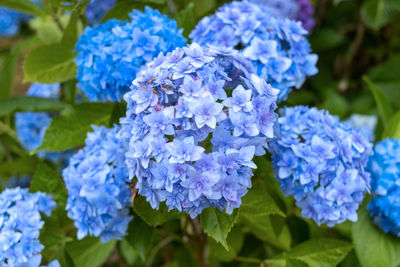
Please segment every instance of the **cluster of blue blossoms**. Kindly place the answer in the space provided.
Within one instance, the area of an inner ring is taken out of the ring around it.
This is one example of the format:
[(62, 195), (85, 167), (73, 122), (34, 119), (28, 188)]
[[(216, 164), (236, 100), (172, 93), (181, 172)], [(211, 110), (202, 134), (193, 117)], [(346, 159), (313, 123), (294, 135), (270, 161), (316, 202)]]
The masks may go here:
[(352, 114), (346, 121), (350, 123), (353, 127), (357, 128), (369, 141), (373, 142), (375, 139), (375, 128), (377, 124), (378, 120), (376, 116), (374, 115), (370, 115)]
[(276, 18), (263, 6), (244, 1), (242, 2), (233, 2), (225, 5), (218, 9), (215, 15), (209, 16), (202, 19), (197, 25), (190, 35), (193, 41), (201, 45), (212, 44), (218, 46), (234, 47), (241, 50), (246, 58), (250, 59), (256, 68), (259, 76), (267, 81), (274, 87), (280, 89), (278, 98), (278, 102), (286, 99), (293, 87), (300, 88), (303, 84), (307, 76), (313, 75), (317, 73), (316, 63), (318, 58), (316, 54), (311, 54), (311, 49), (306, 37), (307, 31), (301, 26), (301, 22), (297, 22), (286, 18)]
[(116, 136), (119, 130), (119, 125), (109, 129), (103, 126), (99, 127), (92, 126), (94, 131), (88, 134), (86, 140), (85, 147), (82, 149), (70, 159), (69, 166), (63, 170), (63, 176), (68, 192), (68, 198), (66, 208), (68, 212), (68, 216), (74, 221), (75, 225), (78, 229), (77, 238), (81, 239), (88, 235), (93, 236), (100, 236), (102, 242), (107, 242), (113, 238), (120, 239), (126, 232), (127, 226), (132, 218), (129, 214), (129, 208), (131, 204), (130, 197), (130, 181), (125, 163), (125, 159), (123, 145)]
[(180, 47), (186, 45), (186, 40), (182, 34), (182, 30), (178, 30), (176, 21), (169, 19), (166, 15), (162, 15), (159, 11), (146, 7), (145, 12), (135, 10), (130, 14), (131, 22), (123, 22), (116, 20), (110, 20), (96, 27), (87, 27), (77, 43), (76, 48), (78, 55), (75, 61), (78, 67), (77, 74), (78, 84), (78, 88), (85, 93), (88, 98), (93, 101), (119, 101), (123, 94), (127, 92), (132, 81), (136, 76), (136, 74), (145, 63), (150, 61), (161, 52), (166, 52), (171, 51), (176, 47)]
[(269, 143), (269, 149), (272, 155), (272, 162), (276, 177), (280, 183), (282, 191), (287, 195), (294, 195), (298, 206), (302, 209), (302, 217), (311, 218), (318, 224), (326, 223), (329, 227), (348, 219), (352, 221), (357, 221), (357, 210), (369, 188), (370, 176), (364, 169), (367, 164), (369, 156), (372, 152), (372, 146), (362, 134), (348, 123), (340, 122), (337, 118), (324, 111), (303, 106), (283, 109), (276, 128), (276, 137)]
[[(28, 151), (32, 151), (38, 147), (41, 143), (47, 128), (50, 124), (53, 114), (45, 112), (20, 112), (15, 114), (15, 123), (17, 135), (23, 147)], [(27, 93), (28, 96), (45, 98), (58, 99), (60, 94), (60, 84), (43, 84), (33, 83), (30, 87)], [(41, 151), (37, 153), (38, 156), (55, 162), (66, 161), (70, 155), (70, 152), (53, 152)]]
[(91, 0), (89, 4), (86, 9), (85, 14), (87, 20), (90, 25), (96, 25), (100, 24), (101, 21), (105, 14), (115, 5), (116, 1), (117, 0)]
[(400, 237), (400, 140), (390, 139), (385, 139), (375, 145), (374, 154), (370, 159), (368, 166), (368, 169), (371, 173), (371, 177), (372, 199), (368, 206), (371, 214), (374, 218), (374, 222), (386, 233), (390, 232)]
[(165, 201), (168, 208), (186, 212), (192, 217), (198, 216), (204, 208), (213, 206), (230, 213), (241, 205), (241, 199), (251, 185), (252, 169), (257, 167), (252, 161), (254, 155), (261, 155), (265, 153), (266, 138), (272, 138), (278, 90), (274, 89), (262, 79), (255, 75), (251, 63), (246, 60), (235, 49), (211, 47), (207, 50), (194, 43), (184, 48), (178, 48), (164, 56), (160, 55), (143, 70), (134, 81), (132, 88), (124, 97), (127, 102), (127, 116), (120, 120), (122, 130), (119, 136), (129, 144), (126, 159), (131, 178), (136, 176), (138, 181), (136, 185), (141, 195), (145, 196), (153, 208), (158, 208), (161, 201)]
[[(14, 188), (16, 189), (6, 189), (0, 195), (0, 266), (21, 267), (27, 266), (38, 267), (41, 262), (41, 257), (40, 253), (44, 247), (39, 240), (40, 229), (43, 227), (44, 223), (41, 219), (40, 211), (49, 217), (56, 204), (51, 198), (45, 194), (40, 192), (34, 193), (29, 193), (27, 189)], [(58, 262), (53, 262), (48, 266), (55, 267), (59, 266)]]

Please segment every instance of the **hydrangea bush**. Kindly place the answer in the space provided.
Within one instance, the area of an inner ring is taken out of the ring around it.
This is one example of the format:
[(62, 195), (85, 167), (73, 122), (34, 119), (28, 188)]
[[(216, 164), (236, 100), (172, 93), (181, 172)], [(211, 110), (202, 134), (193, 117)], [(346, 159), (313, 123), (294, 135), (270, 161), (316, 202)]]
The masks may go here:
[(256, 167), (252, 160), (255, 155), (265, 154), (264, 148), (267, 138), (273, 138), (273, 125), (275, 120), (276, 96), (278, 91), (254, 74), (251, 64), (233, 49), (221, 49), (214, 47), (206, 49), (194, 43), (184, 48), (178, 48), (165, 56), (161, 55), (147, 65), (147, 69), (139, 73), (133, 84), (132, 89), (124, 97), (128, 104), (126, 117), (121, 119), (122, 131), (120, 136), (130, 144), (126, 154), (130, 177), (136, 176), (138, 181), (136, 185), (141, 195), (145, 196), (153, 208), (158, 208), (161, 201), (165, 201), (169, 208), (187, 212), (193, 218), (200, 214), (203, 209), (209, 207), (216, 207), (230, 214), (241, 205), (241, 199), (251, 185), (252, 169)]
[(368, 169), (371, 173), (372, 200), (368, 205), (368, 208), (375, 223), (386, 233), (390, 232), (400, 237), (400, 183), (400, 141), (395, 139), (384, 139), (376, 144), (374, 150), (374, 155), (369, 159)]
[(363, 199), (365, 194), (369, 190), (370, 174), (364, 170), (370, 154), (372, 146), (364, 136), (348, 124), (340, 122), (337, 117), (332, 116), (328, 112), (303, 106), (296, 107), (283, 109), (277, 125), (276, 132), (277, 137), (269, 144), (275, 176), (279, 180), (282, 191), (287, 195), (293, 195), (296, 200), (296, 204), (302, 209), (302, 216), (312, 219), (319, 224), (326, 223), (329, 227), (347, 220), (357, 221), (357, 210)]
[(356, 1), (262, 0), (225, 1), (179, 0), (0, 0), (0, 266), (8, 267), (195, 266), (204, 267), (233, 266), (398, 267), (400, 245), (399, 188), (400, 171), (400, 108), (397, 88), (400, 66), (398, 28), (396, 21), (400, 13), (396, 1)]
[(77, 73), (78, 87), (92, 101), (119, 101), (123, 94), (128, 91), (130, 85), (136, 74), (145, 63), (150, 61), (161, 52), (167, 52), (172, 50), (176, 47), (180, 47), (186, 44), (186, 40), (182, 34), (182, 30), (179, 30), (175, 21), (170, 19), (156, 10), (147, 7), (145, 11), (134, 10), (130, 14), (130, 21), (126, 21), (110, 20), (96, 27), (87, 27), (84, 32), (80, 37), (76, 45), (78, 56), (75, 61), (78, 67)]
[(301, 22), (298, 22), (285, 18), (274, 17), (273, 12), (261, 5), (254, 4), (246, 1), (238, 2), (234, 1), (219, 8), (215, 14), (202, 19), (191, 33), (190, 37), (193, 41), (202, 45), (211, 44), (219, 46), (234, 47), (241, 50), (244, 56), (252, 61), (260, 77), (264, 79), (274, 87), (280, 89), (278, 101), (285, 100), (292, 89), (301, 87), (305, 81), (306, 77), (311, 76), (317, 73), (316, 63), (318, 58), (316, 54), (312, 54), (309, 42), (306, 37), (307, 31), (301, 26)]

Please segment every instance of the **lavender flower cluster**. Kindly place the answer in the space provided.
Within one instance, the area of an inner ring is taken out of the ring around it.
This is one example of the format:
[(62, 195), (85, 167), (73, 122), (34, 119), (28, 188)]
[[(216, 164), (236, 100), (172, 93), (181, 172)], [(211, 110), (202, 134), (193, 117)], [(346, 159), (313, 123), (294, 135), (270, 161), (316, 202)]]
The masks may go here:
[[(32, 151), (40, 145), (42, 141), (47, 128), (50, 124), (53, 114), (46, 112), (20, 112), (15, 114), (15, 120), (16, 132), (22, 146), (28, 151)], [(60, 84), (45, 84), (33, 83), (30, 87), (27, 93), (28, 96), (45, 98), (58, 99), (60, 94)], [(36, 154), (40, 157), (56, 162), (62, 162), (67, 161), (70, 155), (70, 151), (62, 152), (53, 152), (41, 151)]]
[(278, 91), (254, 74), (252, 65), (241, 56), (237, 51), (230, 48), (203, 48), (194, 43), (184, 48), (178, 48), (165, 56), (161, 55), (147, 65), (147, 69), (139, 73), (133, 84), (132, 89), (124, 97), (128, 104), (126, 117), (121, 119), (122, 130), (120, 136), (130, 144), (126, 156), (130, 177), (137, 176), (139, 193), (147, 198), (153, 208), (158, 208), (161, 201), (165, 201), (168, 208), (186, 212), (192, 217), (198, 216), (204, 208), (213, 206), (230, 213), (241, 205), (241, 197), (245, 195), (251, 185), (252, 169), (257, 167), (252, 160), (254, 155), (261, 155), (265, 153), (266, 137), (272, 138), (275, 118), (276, 98)]
[(372, 199), (368, 206), (369, 209), (375, 223), (386, 233), (390, 232), (400, 237), (400, 140), (392, 139), (385, 139), (375, 145), (374, 154), (369, 160), (368, 169), (371, 173), (371, 177)]
[(225, 5), (218, 9), (215, 15), (208, 16), (202, 19), (191, 33), (190, 38), (201, 45), (211, 44), (219, 46), (234, 47), (241, 50), (246, 58), (250, 59), (256, 68), (259, 76), (267, 81), (274, 87), (280, 89), (278, 101), (285, 100), (293, 87), (300, 88), (303, 84), (307, 76), (311, 76), (317, 73), (316, 63), (318, 58), (316, 54), (311, 54), (311, 49), (306, 37), (307, 31), (302, 28), (301, 23), (285, 18), (276, 18), (265, 8), (261, 5), (245, 1), (241, 2), (233, 2)]
[(276, 131), (276, 136), (269, 145), (272, 158), (272, 162), (276, 177), (280, 183), (282, 191), (287, 195), (294, 195), (298, 206), (302, 209), (302, 217), (311, 218), (319, 224), (326, 223), (329, 227), (347, 220), (357, 221), (357, 210), (369, 188), (370, 176), (364, 169), (367, 165), (368, 157), (372, 151), (372, 146), (362, 134), (347, 123), (340, 122), (337, 117), (332, 116), (328, 112), (302, 106), (290, 108), (285, 108), (278, 120)]
[(166, 52), (171, 51), (176, 47), (180, 47), (185, 45), (186, 41), (182, 34), (182, 30), (179, 30), (175, 21), (170, 19), (156, 10), (146, 7), (144, 12), (136, 10), (130, 13), (131, 22), (123, 22), (115, 20), (110, 20), (96, 27), (87, 27), (77, 43), (76, 48), (78, 55), (75, 61), (78, 67), (77, 73), (78, 87), (92, 101), (119, 101), (123, 94), (129, 90), (129, 86), (139, 70), (145, 63), (150, 61), (161, 52)]
[[(40, 213), (44, 213), (46, 216), (50, 216), (52, 211), (56, 207), (56, 203), (50, 198), (52, 197), (40, 192), (34, 193), (29, 193), (27, 189), (16, 188), (4, 190), (0, 195), (0, 266), (19, 267), (27, 266), (38, 267), (41, 262), (41, 257), (40, 253), (44, 247), (39, 240), (39, 230), (43, 227), (44, 223), (41, 219)], [(59, 266), (57, 262), (53, 262), (50, 266), (54, 267)]]
[(77, 238), (81, 239), (88, 235), (98, 237), (99, 235), (102, 242), (107, 242), (113, 238), (120, 239), (126, 232), (127, 226), (132, 218), (129, 214), (129, 208), (131, 204), (130, 197), (130, 191), (128, 171), (125, 164), (125, 159), (123, 145), (116, 137), (119, 130), (119, 125), (109, 129), (103, 126), (99, 127), (93, 126), (94, 131), (88, 134), (85, 143), (85, 147), (82, 149), (70, 159), (69, 166), (63, 170), (63, 176), (68, 192), (68, 198), (66, 208), (68, 212), (68, 216), (73, 220), (75, 225), (78, 229)]
[(268, 10), (268, 11), (276, 17), (283, 18), (287, 18), (299, 21), (302, 23), (303, 28), (310, 32), (314, 28), (315, 21), (313, 17), (315, 12), (314, 8), (310, 0), (251, 0), (249, 1), (257, 4), (264, 5)]

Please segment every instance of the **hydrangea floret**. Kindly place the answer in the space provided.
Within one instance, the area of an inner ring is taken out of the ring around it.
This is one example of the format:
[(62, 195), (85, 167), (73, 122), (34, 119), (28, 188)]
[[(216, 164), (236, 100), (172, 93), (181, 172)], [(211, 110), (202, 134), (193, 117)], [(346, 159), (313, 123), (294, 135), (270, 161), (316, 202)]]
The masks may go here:
[[(39, 267), (42, 258), (40, 254), (44, 247), (39, 240), (40, 229), (43, 228), (44, 223), (41, 219), (41, 212), (50, 217), (52, 210), (57, 206), (51, 197), (41, 192), (29, 193), (27, 189), (23, 189), (17, 188), (4, 190), (0, 195), (0, 266), (21, 267), (26, 266)], [(59, 266), (55, 261), (49, 266)]]
[(368, 207), (375, 223), (377, 225), (386, 233), (392, 233), (400, 237), (400, 140), (392, 139), (384, 139), (376, 144), (374, 150), (374, 155), (370, 159), (368, 165), (368, 169), (371, 173), (371, 179), (372, 197)]
[(182, 30), (178, 30), (176, 21), (169, 19), (166, 15), (162, 15), (159, 11), (146, 7), (145, 12), (135, 10), (129, 14), (131, 21), (126, 21), (110, 20), (102, 24), (95, 27), (87, 27), (77, 43), (76, 48), (78, 55), (75, 61), (78, 67), (77, 73), (78, 87), (92, 101), (119, 101), (123, 94), (127, 92), (138, 71), (145, 63), (150, 61), (160, 53), (171, 51), (176, 47), (180, 47), (185, 45), (186, 41), (182, 34)]
[(122, 130), (119, 137), (129, 143), (126, 159), (131, 179), (136, 175), (138, 192), (145, 197), (152, 207), (157, 209), (164, 200), (168, 208), (186, 212), (192, 217), (198, 216), (205, 207), (216, 207), (229, 213), (241, 205), (241, 199), (251, 186), (252, 168), (257, 168), (252, 160), (255, 155), (261, 155), (265, 153), (266, 138), (272, 138), (275, 118), (276, 100), (278, 91), (254, 74), (253, 66), (237, 51), (231, 48), (203, 48), (195, 43), (184, 48), (178, 48), (164, 56), (160, 55), (143, 70), (134, 81), (132, 88), (124, 97), (127, 103), (127, 116), (120, 120)]
[(346, 121), (350, 123), (353, 127), (357, 128), (369, 141), (373, 142), (375, 139), (375, 128), (377, 124), (378, 120), (376, 116), (374, 115), (373, 115), (352, 114)]
[(132, 218), (129, 214), (129, 208), (131, 204), (130, 197), (130, 191), (128, 171), (125, 163), (124, 146), (116, 137), (119, 130), (119, 125), (109, 129), (103, 126), (99, 127), (93, 126), (93, 132), (88, 133), (84, 147), (78, 153), (71, 157), (68, 167), (63, 170), (63, 176), (68, 192), (68, 198), (66, 208), (68, 212), (68, 217), (72, 219), (75, 225), (78, 229), (77, 236), (79, 240), (87, 236), (93, 236), (100, 237), (101, 241), (105, 243), (114, 238), (119, 239), (126, 234), (127, 226)]
[(356, 129), (346, 122), (340, 122), (338, 118), (325, 111), (302, 106), (283, 109), (276, 127), (276, 137), (269, 144), (275, 176), (279, 181), (282, 191), (287, 195), (293, 195), (297, 204), (302, 210), (302, 217), (313, 219), (317, 224), (325, 224), (332, 226), (346, 220), (357, 221), (357, 210), (369, 188), (370, 176), (365, 170), (368, 161), (368, 157), (372, 151), (372, 144)]
[(312, 54), (309, 42), (306, 37), (307, 31), (301, 27), (301, 23), (285, 18), (277, 18), (272, 16), (268, 10), (261, 5), (244, 1), (242, 2), (233, 2), (225, 5), (218, 9), (216, 14), (203, 18), (191, 33), (190, 38), (201, 45), (212, 44), (218, 46), (234, 47), (241, 50), (246, 58), (252, 61), (257, 70), (258, 75), (267, 81), (274, 87), (280, 89), (278, 101), (285, 100), (293, 87), (300, 88), (305, 81), (306, 77), (317, 73), (316, 63), (318, 58), (316, 54)]

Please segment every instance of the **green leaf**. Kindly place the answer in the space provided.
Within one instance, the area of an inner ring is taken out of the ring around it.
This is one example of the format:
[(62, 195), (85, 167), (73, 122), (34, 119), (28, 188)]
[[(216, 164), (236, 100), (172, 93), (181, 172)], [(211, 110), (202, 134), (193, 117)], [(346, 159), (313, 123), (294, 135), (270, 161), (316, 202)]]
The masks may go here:
[(147, 255), (150, 250), (152, 246), (154, 235), (154, 229), (146, 223), (138, 216), (136, 216), (129, 225), (128, 230), (128, 234), (125, 238), (129, 243), (139, 254), (142, 261), (145, 262)]
[(21, 96), (23, 97), (15, 97), (8, 99), (0, 100), (0, 116), (4, 116), (12, 113), (21, 111), (24, 112), (28, 112), (51, 111), (59, 111), (66, 107), (65, 105), (57, 100), (47, 98), (31, 97)]
[(116, 241), (112, 240), (107, 243), (103, 244), (98, 238), (87, 238), (77, 241), (69, 242), (66, 246), (66, 250), (71, 257), (73, 261), (77, 267), (97, 267), (102, 265), (108, 258), (113, 251), (116, 243)]
[(36, 4), (29, 0), (1, 0), (0, 2), (0, 6), (3, 6), (16, 10), (29, 14), (33, 15), (37, 15), (39, 16), (44, 14), (44, 11)]
[(76, 147), (84, 144), (87, 132), (91, 131), (91, 125), (108, 125), (110, 120), (113, 107), (113, 103), (84, 103), (73, 106), (69, 112), (65, 112), (59, 116), (54, 118), (47, 129), (41, 144), (35, 151), (36, 152), (40, 150), (55, 151), (61, 151)]
[(389, 120), (385, 128), (383, 133), (382, 138), (393, 138), (400, 139), (400, 111), (399, 111), (393, 115)]
[(227, 239), (228, 234), (236, 222), (239, 212), (236, 208), (230, 216), (224, 212), (222, 212), (216, 208), (208, 208), (203, 210), (200, 216), (201, 223), (204, 230), (208, 235), (218, 242), (221, 243), (223, 247), (227, 250), (229, 250), (229, 247), (226, 239)]
[(244, 234), (241, 230), (241, 227), (237, 226), (234, 226), (230, 232), (227, 237), (227, 242), (229, 249), (227, 250), (219, 243), (213, 239), (209, 239), (210, 253), (212, 256), (221, 261), (228, 262), (234, 260), (234, 259), (242, 248), (244, 240)]
[(374, 84), (367, 76), (363, 76), (363, 80), (367, 83), (375, 99), (376, 103), (378, 107), (379, 113), (385, 125), (393, 113), (393, 109), (390, 102), (388, 98), (381, 89)]
[[(1, 86), (0, 95), (0, 99), (5, 99), (10, 97), (13, 88), (15, 71), (17, 66), (18, 61), (22, 53), (28, 48), (39, 43), (39, 39), (36, 37), (32, 37), (22, 42), (18, 43), (12, 47), (9, 54), (5, 58), (1, 65), (0, 72), (0, 82)], [(0, 109), (2, 106), (0, 104)]]
[(184, 30), (183, 34), (187, 36), (189, 35), (191, 30), (195, 27), (195, 23), (194, 8), (195, 6), (193, 2), (189, 2), (184, 9), (177, 13), (174, 17), (174, 19), (176, 19), (179, 28), (183, 28)]
[(61, 43), (64, 45), (74, 47), (78, 39), (80, 32), (78, 15), (74, 11), (71, 15), (67, 26), (62, 37)]
[[(29, 21), (29, 26), (34, 30), (35, 30), (37, 35), (43, 43), (48, 44), (52, 44), (57, 43), (61, 40), (62, 36), (62, 31), (54, 20), (52, 16), (48, 15), (49, 16), (37, 17)], [(68, 21), (68, 17), (64, 16), (63, 16), (60, 22), (64, 25), (65, 23), (63, 22)]]
[(5, 176), (22, 175), (35, 173), (33, 172), (37, 169), (36, 168), (38, 161), (37, 157), (30, 156), (27, 156), (23, 157), (19, 157), (14, 159), (10, 161), (7, 161), (0, 163), (0, 173)]
[(363, 267), (394, 267), (400, 265), (400, 239), (389, 234), (386, 234), (373, 224), (366, 209), (360, 209), (358, 221), (353, 224), (352, 231), (353, 242), (355, 245), (355, 249), (360, 262)]
[(313, 51), (319, 52), (324, 51), (330, 50), (334, 48), (343, 44), (345, 40), (344, 36), (339, 33), (339, 32), (334, 30), (330, 28), (323, 28), (313, 33), (310, 37), (310, 42), (312, 46)]
[(277, 215), (284, 217), (286, 216), (276, 203), (274, 199), (270, 195), (266, 188), (265, 178), (252, 186), (248, 193), (244, 196), (242, 200), (242, 204), (240, 208), (240, 214), (251, 216), (263, 216), (272, 214)]
[(175, 211), (170, 211), (169, 213), (168, 209), (164, 203), (160, 204), (159, 210), (156, 210), (151, 207), (144, 197), (140, 196), (136, 196), (134, 202), (134, 209), (137, 214), (148, 224), (152, 226), (157, 226), (162, 224), (170, 220), (175, 219), (180, 217), (179, 213)]
[(338, 265), (346, 256), (352, 249), (353, 246), (350, 243), (340, 240), (325, 238), (315, 239), (309, 240), (296, 246), (289, 251), (282, 254), (276, 257), (276, 259), (280, 259), (300, 261), (311, 267), (315, 266), (324, 267), (333, 267)]
[(390, 4), (390, 1), (384, 0), (368, 0), (363, 3), (361, 10), (361, 15), (363, 19), (367, 26), (375, 30), (378, 30), (392, 20), (396, 16), (396, 11), (394, 6)]
[(62, 82), (75, 78), (76, 66), (74, 62), (76, 55), (72, 47), (59, 44), (50, 44), (41, 46), (31, 51), (27, 56), (24, 63), (25, 82), (53, 83)]

